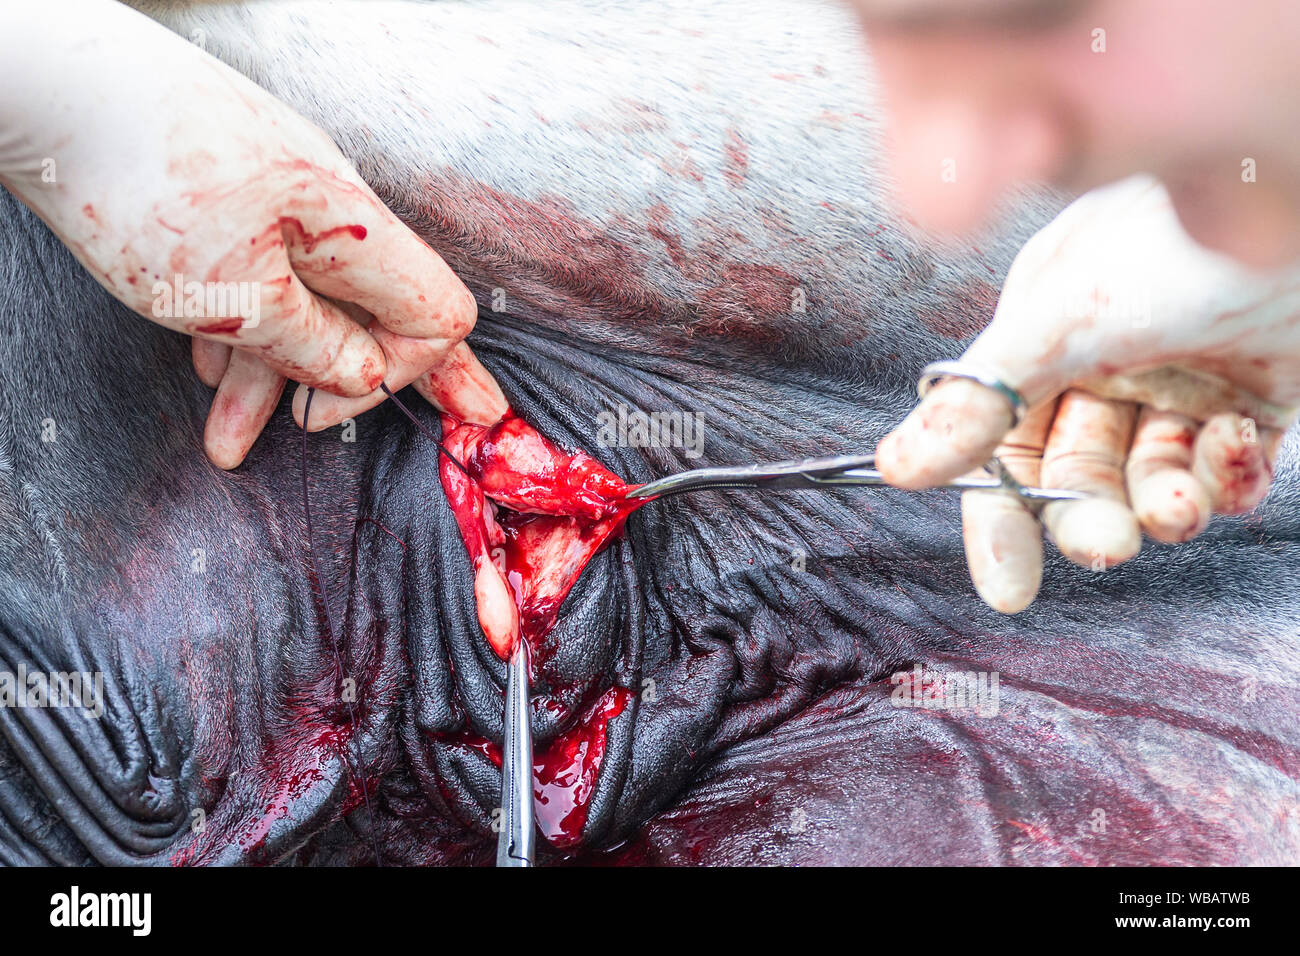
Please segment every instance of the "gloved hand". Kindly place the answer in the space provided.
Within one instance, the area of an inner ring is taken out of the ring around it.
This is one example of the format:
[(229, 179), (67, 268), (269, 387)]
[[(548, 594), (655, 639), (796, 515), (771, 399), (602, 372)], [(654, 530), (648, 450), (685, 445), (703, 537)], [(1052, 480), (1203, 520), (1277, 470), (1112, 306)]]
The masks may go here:
[(58, 4), (9, 4), (0, 15), (0, 181), (43, 219), (107, 291), (144, 317), (193, 336), (193, 362), (201, 379), (216, 390), (204, 440), (210, 460), (226, 469), (240, 464), (276, 406), (286, 378), (355, 399), (346, 407), (351, 415), (382, 401), (381, 380), (396, 390), (427, 372), (422, 391), (459, 419), (491, 424), (507, 409), (500, 389), (462, 341), (476, 322), (475, 300), (443, 261), (383, 205), (324, 133), (247, 79), (151, 20), (119, 4), (80, 0)]
[[(1148, 177), (1135, 177), (1084, 195), (1026, 244), (1010, 271), (992, 322), (961, 358), (1019, 391), (1031, 410), (1014, 430), (1009, 402), (997, 392), (968, 380), (952, 378), (937, 384), (906, 420), (878, 444), (877, 463), (889, 483), (916, 489), (951, 480), (998, 456), (1021, 483), (1091, 492), (1094, 500), (1047, 503), (1040, 517), (1061, 552), (1075, 562), (1101, 571), (1136, 555), (1143, 530), (1161, 542), (1187, 541), (1203, 531), (1212, 512), (1234, 514), (1252, 510), (1268, 491), (1276, 449), (1300, 402), (1300, 274), (1256, 274), (1191, 242), (1179, 224), (1164, 187)], [(1002, 492), (967, 492), (963, 497), (963, 531), (970, 572), (981, 598), (998, 610), (1012, 614), (1031, 603), (1041, 579), (1042, 545), (1039, 519), (1025, 505)]]

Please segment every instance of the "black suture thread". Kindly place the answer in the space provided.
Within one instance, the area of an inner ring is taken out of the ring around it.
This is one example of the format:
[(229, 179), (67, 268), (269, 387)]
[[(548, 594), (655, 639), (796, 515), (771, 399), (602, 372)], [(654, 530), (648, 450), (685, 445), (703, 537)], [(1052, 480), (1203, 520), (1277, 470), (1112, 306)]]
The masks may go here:
[(465, 467), (456, 457), (452, 455), (442, 443), (404, 404), (390, 389), (385, 382), (381, 382), (379, 387), (399, 409), (421, 432), (427, 438), (436, 445), (440, 452), (444, 455), (468, 478), (472, 479)]
[[(313, 532), (308, 488), (307, 453), (308, 424), (311, 404), (315, 389), (310, 387), (307, 392), (303, 415), (302, 434), (301, 478), (307, 544), (311, 569), (316, 579), (333, 654), (336, 671), (341, 679), (344, 672), (325, 581), (317, 562), (313, 544)], [(355, 701), (348, 701), (349, 724), (356, 753), (356, 770), (353, 776), (359, 779), (365, 807), (370, 821), (370, 836), (377, 867), (383, 867), (383, 860), (376, 834), (377, 821), (372, 810), (367, 783), (365, 778)], [(341, 753), (344, 764), (351, 771), (346, 753)]]

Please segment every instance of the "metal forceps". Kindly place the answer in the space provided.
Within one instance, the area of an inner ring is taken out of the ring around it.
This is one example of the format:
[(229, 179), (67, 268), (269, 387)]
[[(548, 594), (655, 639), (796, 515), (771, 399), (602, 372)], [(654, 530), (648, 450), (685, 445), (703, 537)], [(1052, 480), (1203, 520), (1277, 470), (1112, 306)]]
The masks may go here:
[(502, 758), (501, 824), (498, 840), (496, 866), (501, 867), (530, 867), (534, 865), (535, 832), (533, 798), (533, 769), (527, 644), (521, 638), (509, 660), (505, 700), (504, 743)]
[[(696, 469), (658, 479), (628, 492), (628, 499), (655, 499), (697, 490), (726, 488), (772, 490), (791, 489), (814, 489), (829, 490), (851, 486), (888, 486), (875, 466), (873, 455), (836, 455), (764, 464)], [(978, 489), (1007, 491), (1030, 503), (1086, 499), (1089, 494), (1072, 490), (1026, 486), (1016, 481), (998, 459), (993, 458), (987, 467), (989, 475), (964, 477), (936, 487), (963, 490)]]

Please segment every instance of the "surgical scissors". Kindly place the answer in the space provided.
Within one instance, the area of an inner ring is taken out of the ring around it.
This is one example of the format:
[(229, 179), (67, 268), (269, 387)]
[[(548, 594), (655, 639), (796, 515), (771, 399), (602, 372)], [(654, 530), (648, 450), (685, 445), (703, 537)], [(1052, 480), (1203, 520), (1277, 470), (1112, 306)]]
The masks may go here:
[(533, 796), (533, 769), (527, 645), (521, 638), (509, 660), (504, 715), (504, 742), (502, 758), (501, 823), (498, 840), (496, 863), (498, 867), (533, 867), (535, 834)]
[[(829, 490), (851, 486), (888, 486), (874, 464), (874, 455), (833, 455), (762, 464), (695, 469), (657, 479), (628, 492), (626, 497), (633, 500), (662, 498), (691, 491), (710, 489), (758, 489), (762, 490), (807, 489)], [(1088, 493), (1063, 489), (1026, 486), (1015, 480), (999, 460), (994, 457), (986, 467), (989, 472), (987, 477), (973, 476), (963, 477), (936, 487), (945, 489), (976, 490), (999, 490), (1011, 493), (1030, 503), (1077, 500), (1091, 497)]]

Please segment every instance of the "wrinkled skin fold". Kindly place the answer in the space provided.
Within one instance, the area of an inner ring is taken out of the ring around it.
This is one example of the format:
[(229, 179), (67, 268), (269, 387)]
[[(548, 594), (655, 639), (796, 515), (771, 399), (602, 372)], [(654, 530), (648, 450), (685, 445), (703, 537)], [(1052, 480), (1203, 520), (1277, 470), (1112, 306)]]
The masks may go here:
[[(965, 577), (955, 500), (940, 493), (698, 494), (644, 507), (591, 563), (566, 600), (539, 670), (536, 741), (543, 748), (567, 734), (603, 695), (622, 687), (628, 704), (608, 722), (578, 839), (543, 861), (693, 863), (1284, 863), (1300, 848), (1297, 721), (1300, 524), (1291, 445), (1266, 504), (1178, 549), (1148, 545), (1138, 560), (1101, 576), (1049, 559), (1039, 603), (1013, 619), (982, 607)], [(475, 6), (343, 4), (305, 17), (297, 4), (149, 8), (183, 36), (202, 28), (208, 48), (327, 129), (381, 197), (462, 275), (481, 303), (472, 345), (519, 415), (554, 442), (587, 452), (632, 484), (688, 467), (868, 449), (911, 406), (915, 373), (928, 360), (955, 355), (987, 318), (1013, 253), (1061, 202), (1028, 196), (976, 246), (936, 251), (919, 245), (884, 203), (866, 63), (848, 14), (833, 5), (676, 4), (649, 24), (638, 3), (500, 3)], [(211, 393), (192, 374), (187, 340), (132, 317), (93, 283), (36, 219), (3, 194), (0, 205), (0, 670), (101, 672), (105, 713), (96, 721), (72, 709), (0, 707), (0, 862), (78, 864), (375, 863), (490, 862), (505, 668), (479, 632), (470, 561), (438, 480), (438, 451), (389, 405), (307, 439), (318, 588), (306, 547), (298, 473), (301, 437), (285, 404), (240, 470), (222, 474), (204, 460), (200, 438)], [(601, 415), (620, 409), (701, 414), (702, 451), (600, 442)], [(997, 712), (895, 706), (916, 669), (998, 675)], [(438, 434), (438, 413), (407, 392), (408, 405)], [(322, 600), (339, 626), (337, 665)]]

